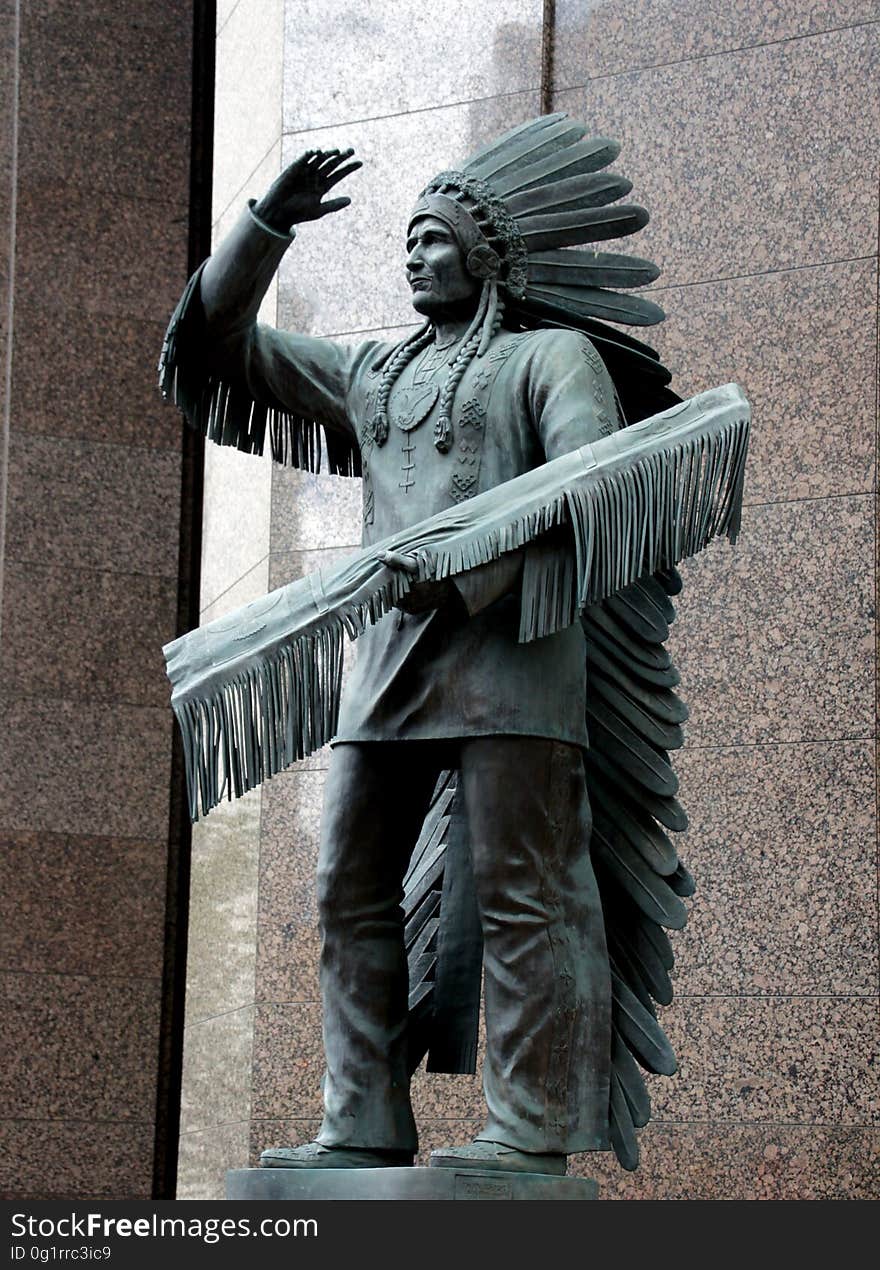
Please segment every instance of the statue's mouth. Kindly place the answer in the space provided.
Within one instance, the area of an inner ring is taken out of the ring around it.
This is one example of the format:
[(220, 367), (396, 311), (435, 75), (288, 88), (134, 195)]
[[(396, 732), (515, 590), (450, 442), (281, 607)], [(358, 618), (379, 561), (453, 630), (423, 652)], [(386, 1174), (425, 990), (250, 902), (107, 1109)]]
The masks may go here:
[(410, 280), (410, 286), (413, 291), (430, 289), (431, 283), (430, 279), (425, 277), (418, 277)]

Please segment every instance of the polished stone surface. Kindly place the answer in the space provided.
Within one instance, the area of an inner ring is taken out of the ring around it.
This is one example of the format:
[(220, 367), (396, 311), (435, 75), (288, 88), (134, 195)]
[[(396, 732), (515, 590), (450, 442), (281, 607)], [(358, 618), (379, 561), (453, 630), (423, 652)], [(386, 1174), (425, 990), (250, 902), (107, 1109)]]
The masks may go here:
[(14, 431), (177, 451), (184, 423), (176, 410), (162, 401), (157, 385), (156, 366), (167, 320), (143, 320), (138, 317), (114, 317), (69, 309), (61, 314), (46, 307), (43, 297), (16, 296), (11, 416)]
[(293, 921), (310, 926), (317, 920), (315, 881), (324, 781), (324, 772), (297, 771), (280, 774), (262, 787), (259, 917), (260, 923), (279, 924)]
[(869, 1126), (875, 1124), (880, 1094), (880, 1038), (877, 1033), (877, 999), (836, 997), (681, 997), (659, 1015), (679, 1061), (679, 1074), (673, 1078), (655, 1077), (648, 1080), (656, 1121), (703, 1121), (718, 1125), (724, 1122), (762, 1123), (767, 1126), (798, 1124)]
[(749, 46), (797, 38), (880, 18), (878, 0), (829, 0), (818, 5), (811, 0), (740, 0), (732, 5), (713, 0), (602, 0), (598, 3), (586, 3), (582, 0), (555, 0), (554, 81), (560, 87), (582, 83), (588, 78), (608, 75), (639, 67), (716, 55)]
[(76, 837), (48, 832), (15, 834), (0, 830), (0, 876), (0, 965), (33, 974), (55, 972), (78, 975), (112, 975), (139, 978), (158, 978), (162, 974), (163, 954), (162, 939), (165, 899), (164, 859), (167, 845), (162, 841), (147, 842), (101, 837)]
[(155, 1113), (155, 1071), (143, 1057), (158, 1045), (159, 980), (50, 974), (2, 973), (0, 983), (5, 1024), (0, 1037), (0, 1119), (107, 1121), (149, 1121)]
[(568, 1172), (596, 1178), (602, 1199), (685, 1200), (863, 1200), (880, 1198), (880, 1130), (869, 1127), (815, 1127), (807, 1125), (689, 1124), (664, 1125), (654, 1122), (639, 1135), (642, 1160), (637, 1173), (623, 1172), (610, 1153), (591, 1153), (571, 1158)]
[(7, 560), (57, 567), (161, 575), (169, 579), (177, 577), (180, 459), (177, 453), (79, 440), (13, 433), (10, 440), (6, 551)]
[(226, 615), (253, 600), (264, 597), (269, 589), (268, 580), (269, 561), (266, 555), (230, 585), (218, 594), (217, 598), (203, 607), (200, 613), (199, 624), (204, 625)]
[(404, 245), (409, 214), (421, 188), (439, 171), (455, 165), (493, 136), (539, 113), (538, 93), (528, 92), (386, 118), (370, 119), (328, 129), (284, 135), (283, 162), (287, 163), (309, 148), (353, 147), (365, 165), (345, 186), (353, 204), (338, 214), (302, 227), (293, 249), (287, 253), (280, 271), (282, 326), (310, 335), (383, 329), (411, 321), (412, 310), (404, 273)]
[(230, 1168), (247, 1167), (250, 1130), (249, 1120), (233, 1124), (213, 1125), (208, 1129), (182, 1134), (179, 1142), (177, 1200), (223, 1200), (226, 1196), (225, 1177)]
[(414, 1167), (410, 1168), (297, 1169), (263, 1168), (230, 1171), (227, 1181), (227, 1199), (241, 1201), (275, 1201), (302, 1202), (322, 1200), (448, 1200), (583, 1201), (597, 1198), (597, 1187), (591, 1180), (538, 1174), (468, 1169)]
[[(294, 132), (432, 108), (540, 87), (541, 72), (542, 0), (494, 0), (490, 7), (478, 0), (448, 0), (441, 13), (427, 15), (421, 0), (398, 0), (372, 5), (368, 12), (353, 4), (327, 5), (318, 0), (306, 0), (286, 9), (286, 30), (284, 132)], [(328, 62), (327, 47), (334, 49), (334, 59)]]
[[(166, 21), (132, 21), (124, 6), (100, 5), (85, 11), (76, 6), (57, 6), (49, 13), (31, 3), (22, 6), (19, 168), (23, 179), (41, 178), (48, 172), (64, 173), (64, 179), (94, 190), (113, 190), (141, 200), (177, 200), (189, 183), (189, 138), (180, 121), (190, 116), (190, 39), (169, 39)], [(161, 162), (145, 161), (145, 152), (161, 155)], [(70, 144), (76, 137), (83, 137), (84, 144)]]
[(272, 472), (271, 529), (272, 552), (311, 550), (328, 547), (344, 547), (356, 550), (361, 538), (362, 522), (361, 480), (323, 473), (317, 475), (275, 465)]
[(172, 718), (168, 708), (139, 707), (116, 703), (95, 703), (71, 698), (48, 700), (31, 698), (0, 701), (0, 821), (8, 831), (40, 831), (89, 836), (96, 834), (139, 839), (166, 839)]
[(216, 58), (214, 135), (223, 140), (214, 150), (213, 193), (216, 218), (277, 141), (281, 133), (282, 71), (284, 52), (284, 0), (240, 0), (221, 27), (219, 13)]
[(592, 81), (584, 88), (557, 92), (553, 105), (598, 125), (623, 145), (618, 167), (635, 183), (632, 198), (652, 211), (653, 222), (631, 241), (631, 251), (655, 260), (661, 267), (664, 286), (876, 254), (877, 194), (875, 174), (864, 158), (880, 143), (880, 99), (874, 91), (880, 48), (880, 25), (874, 24), (683, 64), (654, 68)]
[(321, 1012), (318, 1003), (258, 1004), (255, 1016), (252, 1098), (252, 1114), (255, 1119), (320, 1118), (322, 1109), (320, 1081), (324, 1066), (321, 1033)]
[(116, 701), (167, 708), (170, 693), (159, 649), (176, 634), (176, 579), (145, 574), (90, 570), (10, 560), (4, 575), (4, 608), (6, 618), (0, 650), (0, 679), (5, 694), (35, 698), (84, 696), (92, 701)]
[(133, 1121), (101, 1121), (93, 1118), (84, 1125), (83, 1120), (34, 1119), (30, 1120), (0, 1119), (0, 1198), (12, 1200), (69, 1200), (84, 1197), (94, 1200), (151, 1200), (153, 1183), (152, 1168), (155, 1128), (151, 1120)]
[(257, 788), (236, 801), (224, 802), (193, 827), (187, 958), (186, 1013), (188, 1024), (253, 1003), (254, 991), (260, 816), (263, 791)]
[[(42, 176), (19, 181), (17, 206), (16, 293), (40, 299), (47, 309), (167, 322), (187, 277), (186, 235), (182, 228), (180, 201), (146, 202), (123, 194), (91, 190), (72, 182)], [(158, 360), (158, 351), (149, 351), (149, 364)]]
[(251, 1107), (251, 1066), (254, 1032), (254, 1010), (252, 1005), (187, 1024), (184, 1035), (181, 1108), (181, 1134), (211, 1129), (221, 1124), (248, 1120)]
[(742, 537), (734, 550), (720, 541), (681, 569), (686, 585), (676, 604), (679, 616), (669, 642), (681, 674), (680, 694), (690, 703), (691, 715), (687, 728), (689, 746), (868, 738), (874, 733), (874, 597), (873, 592), (874, 498), (864, 495), (746, 508)]
[(207, 444), (205, 452), (205, 474), (200, 601), (201, 609), (208, 607), (267, 556), (269, 547), (271, 468), (270, 459), (243, 453), (232, 448)]
[(677, 994), (773, 994), (871, 996), (877, 986), (875, 755), (872, 741), (685, 749), (675, 764), (681, 780), (681, 799), (690, 814), (690, 829), (676, 838), (676, 846), (699, 883), (685, 930), (671, 934), (676, 957), (674, 984)]
[(751, 403), (753, 423), (745, 489), (745, 504), (867, 492), (873, 490), (876, 417), (875, 389), (877, 268), (875, 260), (860, 260), (676, 288), (657, 288), (656, 299), (667, 311), (667, 321), (648, 335), (673, 373), (673, 387), (686, 397), (727, 381), (739, 382)]

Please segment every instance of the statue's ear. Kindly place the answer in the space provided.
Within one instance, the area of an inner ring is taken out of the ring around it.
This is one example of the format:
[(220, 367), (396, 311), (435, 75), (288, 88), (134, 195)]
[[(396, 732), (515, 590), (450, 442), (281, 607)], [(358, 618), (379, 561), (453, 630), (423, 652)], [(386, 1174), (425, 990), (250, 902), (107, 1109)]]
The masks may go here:
[(500, 268), (500, 258), (497, 252), (486, 243), (475, 245), (468, 253), (466, 260), (466, 266), (468, 273), (472, 276), (483, 280), (497, 276)]

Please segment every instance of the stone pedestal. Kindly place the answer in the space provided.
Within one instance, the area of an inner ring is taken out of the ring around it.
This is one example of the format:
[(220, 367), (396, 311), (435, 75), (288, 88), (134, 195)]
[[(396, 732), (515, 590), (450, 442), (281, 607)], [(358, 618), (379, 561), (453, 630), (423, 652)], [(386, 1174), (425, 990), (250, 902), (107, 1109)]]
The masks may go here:
[(401, 1167), (366, 1169), (310, 1169), (256, 1168), (227, 1171), (227, 1198), (231, 1200), (308, 1202), (320, 1200), (592, 1200), (597, 1198), (598, 1184), (592, 1180), (532, 1173), (446, 1168)]

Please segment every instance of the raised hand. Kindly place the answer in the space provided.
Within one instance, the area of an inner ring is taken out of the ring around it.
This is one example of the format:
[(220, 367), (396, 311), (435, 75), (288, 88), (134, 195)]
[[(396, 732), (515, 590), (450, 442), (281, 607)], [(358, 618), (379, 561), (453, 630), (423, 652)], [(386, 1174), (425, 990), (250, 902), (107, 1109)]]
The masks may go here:
[(353, 148), (343, 150), (310, 150), (301, 155), (286, 168), (254, 207), (255, 214), (269, 226), (281, 232), (286, 232), (290, 226), (317, 219), (348, 206), (352, 200), (344, 196), (322, 201), (327, 193), (340, 181), (363, 165), (359, 160), (348, 161), (354, 153)]

